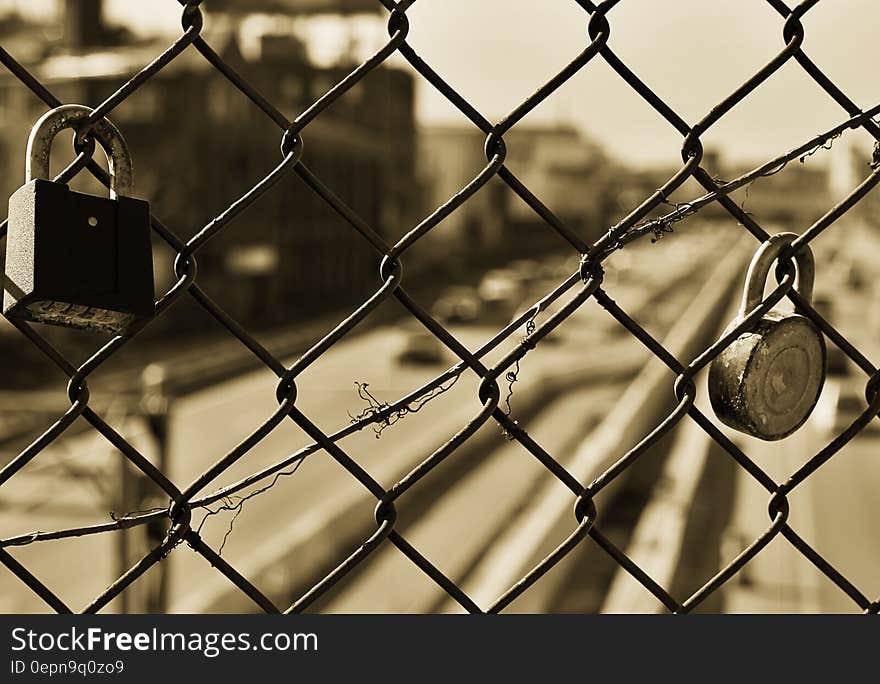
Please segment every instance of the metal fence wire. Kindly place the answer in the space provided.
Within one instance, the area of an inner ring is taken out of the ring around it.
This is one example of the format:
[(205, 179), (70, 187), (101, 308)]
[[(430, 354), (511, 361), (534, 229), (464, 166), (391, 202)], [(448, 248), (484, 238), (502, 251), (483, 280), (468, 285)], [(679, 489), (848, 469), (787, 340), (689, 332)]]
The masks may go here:
[[(56, 612), (69, 613), (71, 608), (7, 551), (11, 547), (122, 530), (163, 520), (169, 524), (167, 536), (83, 609), (96, 613), (147, 572), (185, 542), (266, 612), (301, 613), (387, 542), (395, 546), (469, 613), (499, 613), (589, 537), (672, 612), (690, 613), (736, 574), (780, 534), (866, 613), (880, 613), (880, 601), (870, 599), (789, 526), (789, 495), (872, 421), (880, 410), (877, 368), (794, 291), (795, 270), (792, 257), (831, 227), (880, 182), (877, 152), (871, 174), (843, 200), (797, 237), (783, 254), (777, 274), (778, 286), (740, 323), (690, 362), (677, 359), (610, 298), (603, 286), (603, 262), (617, 250), (636, 239), (668, 231), (672, 224), (716, 202), (761, 244), (770, 236), (729, 194), (828, 142), (848, 129), (862, 128), (880, 142), (880, 125), (871, 118), (880, 113), (880, 104), (864, 112), (802, 50), (805, 32), (801, 20), (819, 1), (806, 0), (793, 8), (781, 0), (765, 0), (782, 18), (783, 50), (695, 124), (685, 121), (608, 47), (613, 25), (608, 14), (624, 0), (575, 0), (585, 14), (591, 42), (569, 64), (499, 122), (491, 123), (417, 54), (407, 41), (410, 25), (407, 13), (416, 0), (379, 0), (388, 13), (388, 43), (332, 87), (292, 121), (224, 61), (202, 37), (202, 1), (179, 2), (182, 6), (182, 34), (162, 53), (95, 108), (79, 130), (83, 139), (75, 160), (57, 179), (66, 182), (85, 168), (106, 185), (109, 177), (91, 158), (88, 130), (187, 49), (195, 49), (280, 129), (281, 160), (275, 168), (185, 243), (154, 215), (151, 229), (176, 252), (176, 282), (156, 303), (159, 318), (184, 297), (191, 297), (278, 377), (276, 412), (187, 487), (181, 489), (90, 407), (88, 377), (133, 338), (114, 337), (80, 366), (72, 364), (29, 324), (15, 320), (10, 323), (68, 376), (69, 410), (0, 471), (0, 485), (5, 485), (81, 417), (168, 495), (168, 509), (128, 514), (107, 523), (0, 539), (0, 561)], [(197, 253), (286, 174), (295, 174), (370, 245), (380, 260), (381, 286), (288, 368), (216, 304), (197, 283)], [(344, 94), (396, 52), (403, 56), (415, 70), (485, 134), (486, 165), (475, 178), (394, 244), (389, 244), (301, 161), (306, 127)], [(478, 605), (405, 539), (396, 528), (398, 499), (447, 459), (487, 421), (495, 421), (570, 491), (574, 508), (573, 531), (545, 558), (490, 605)], [(505, 165), (505, 134), (573, 76), (597, 60), (602, 60), (683, 137), (681, 170), (591, 245), (566, 226)], [(580, 482), (505, 413), (499, 381), (570, 315), (592, 298), (672, 371), (677, 406), (660, 424), (591, 483)], [(783, 482), (776, 482), (697, 409), (695, 375), (785, 296), (865, 373), (868, 408), (847, 428)], [(769, 494), (769, 528), (690, 597), (676, 597), (653, 580), (600, 530), (594, 498), (687, 415)], [(476, 352), (470, 351), (411, 297), (403, 285), (403, 255), (493, 178), (498, 177), (540, 217), (547, 230), (558, 232), (581, 257), (580, 268), (531, 309), (520, 315)], [(193, 522), (193, 512), (269, 479), (320, 450), (330, 455), (376, 499), (376, 530), (341, 563), (289, 606), (278, 606), (201, 539)], [(356, 422), (333, 434), (325, 434), (297, 405), (297, 377), (358, 326), (380, 303), (393, 298), (460, 359), (456, 365), (409, 395), (360, 416)], [(701, 136), (792, 59), (851, 118), (730, 183), (716, 180), (703, 168)], [(337, 444), (355, 431), (379, 424), (466, 371), (478, 375), (481, 410), (449, 440), (387, 490)], [(196, 496), (285, 420), (291, 420), (314, 441), (310, 446), (208, 496)], [(567, 292), (572, 298), (537, 325), (527, 325), (528, 334), (494, 366), (481, 360)], [(0, 62), (50, 108), (63, 104), (5, 50), (0, 49)], [(707, 191), (703, 197), (684, 205), (670, 205), (668, 197), (691, 178)], [(672, 209), (658, 220), (647, 217), (664, 205)]]

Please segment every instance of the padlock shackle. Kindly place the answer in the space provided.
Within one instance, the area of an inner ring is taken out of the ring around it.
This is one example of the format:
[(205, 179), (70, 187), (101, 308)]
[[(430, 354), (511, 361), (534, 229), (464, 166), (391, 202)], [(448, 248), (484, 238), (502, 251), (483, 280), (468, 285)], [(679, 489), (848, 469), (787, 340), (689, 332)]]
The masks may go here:
[[(78, 123), (86, 119), (92, 113), (92, 109), (83, 105), (67, 104), (48, 111), (33, 126), (27, 144), (25, 179), (26, 184), (35, 178), (50, 179), (49, 173), (51, 146), (54, 139), (61, 131), (71, 128), (76, 131)], [(110, 179), (110, 197), (114, 199), (118, 196), (132, 196), (133, 184), (133, 174), (131, 158), (127, 145), (118, 128), (105, 117), (95, 123), (89, 132), (99, 143), (107, 156)]]
[[(783, 232), (772, 236), (761, 246), (754, 256), (747, 272), (743, 297), (738, 317), (743, 318), (761, 304), (766, 282), (773, 264), (787, 247), (799, 236), (790, 232)], [(814, 256), (809, 246), (805, 245), (794, 255), (797, 267), (795, 289), (804, 300), (811, 303), (815, 273)]]

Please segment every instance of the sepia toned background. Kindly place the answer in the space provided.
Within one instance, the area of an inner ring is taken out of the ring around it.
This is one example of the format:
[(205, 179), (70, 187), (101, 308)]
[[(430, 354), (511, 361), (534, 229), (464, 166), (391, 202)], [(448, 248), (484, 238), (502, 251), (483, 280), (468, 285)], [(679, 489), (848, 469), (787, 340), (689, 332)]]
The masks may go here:
[[(276, 409), (275, 378), (194, 301), (184, 297), (90, 376), (92, 407), (181, 487), (196, 479)], [(486, 166), (485, 134), (396, 53), (315, 118), (305, 134), (303, 162), (391, 245), (464, 188)], [(381, 285), (375, 251), (296, 175), (289, 175), (199, 251), (198, 284), (218, 305), (288, 366)], [(592, 245), (681, 169), (681, 136), (604, 62), (591, 62), (504, 135), (507, 168), (579, 238)], [(522, 444), (491, 420), (408, 493), (394, 528), (479, 605), (487, 605), (565, 538), (571, 526), (572, 496)], [(674, 376), (597, 301), (590, 300), (500, 378), (500, 410), (586, 485), (654, 428), (675, 407)], [(279, 136), (264, 115), (192, 48), (186, 50), (110, 113), (132, 149), (138, 195), (185, 240), (193, 236), (279, 163)], [(689, 596), (761, 535), (768, 526), (767, 493), (701, 430), (686, 420), (649, 449), (599, 502), (603, 533), (673, 596)], [(472, 352), (578, 271), (582, 257), (500, 178), (495, 177), (411, 247), (403, 264), (406, 290)], [(320, 451), (293, 468), (192, 513), (201, 538), (274, 601), (288, 605), (346, 558), (373, 528), (374, 499), (335, 461)], [(575, 2), (421, 0), (408, 9), (411, 46), (484, 117), (498, 122), (588, 45), (587, 16)], [(388, 11), (372, 0), (205, 0), (203, 36), (222, 58), (292, 120), (387, 42)], [(735, 314), (746, 267), (758, 243), (716, 202), (686, 220), (618, 249), (604, 264), (604, 290), (641, 328), (689, 361), (714, 342)], [(784, 48), (781, 17), (764, 2), (625, 0), (614, 11), (609, 46), (686, 121), (697, 121)], [(180, 4), (105, 0), (0, 2), (0, 45), (63, 101), (97, 106), (180, 35)], [(328, 434), (382, 410), (460, 360), (394, 301), (386, 301), (297, 380), (297, 406)], [(78, 423), (0, 488), (0, 538), (91, 524), (168, 506), (167, 497), (100, 436)], [(880, 593), (876, 438), (872, 422), (791, 495), (790, 526), (869, 598)], [(702, 136), (702, 166), (718, 183), (735, 178), (847, 119), (847, 113), (791, 61)], [(769, 232), (805, 232), (870, 174), (874, 139), (862, 129), (848, 131), (730, 195), (738, 206)], [(875, 286), (878, 204), (875, 190), (810, 244), (818, 264), (814, 308), (868, 359), (880, 353), (880, 290)], [(339, 443), (386, 489), (401, 480), (480, 411), (480, 376), (465, 373)], [(786, 540), (778, 537), (699, 607), (706, 612), (860, 612), (864, 608)], [(74, 609), (81, 609), (168, 533), (158, 522), (104, 535), (7, 545), (6, 550)], [(659, 612), (665, 607), (611, 557), (587, 540), (508, 607), (513, 612)], [(11, 324), (0, 319), (0, 465), (7, 465), (68, 406), (65, 379)], [(316, 612), (462, 612), (462, 607), (396, 547), (386, 543), (308, 608)], [(806, 52), (850, 98), (868, 108), (878, 99), (871, 63), (880, 8), (867, 0), (820, 3), (803, 18)], [(776, 482), (784, 481), (866, 410), (865, 378), (841, 349), (829, 342), (828, 381), (812, 418), (796, 435), (772, 444), (726, 432)], [(108, 605), (119, 612), (246, 612), (254, 605), (202, 557), (181, 547)], [(8, 196), (23, 182), (26, 134), (47, 106), (7, 71), (0, 75), (0, 195)], [(312, 443), (299, 427), (285, 421), (209, 487), (233, 483)], [(6, 566), (0, 568), (0, 610), (14, 614), (48, 609)], [(40, 332), (81, 364), (105, 339), (93, 333), (41, 328)], [(174, 286), (174, 250), (154, 239), (156, 294)], [(495, 362), (562, 306), (561, 300), (537, 315), (484, 359)], [(651, 215), (663, 215), (706, 192), (690, 179)], [(53, 149), (53, 169), (60, 171), (74, 156), (66, 133)], [(80, 173), (71, 187), (99, 194), (102, 186)], [(696, 405), (710, 417), (702, 373)]]

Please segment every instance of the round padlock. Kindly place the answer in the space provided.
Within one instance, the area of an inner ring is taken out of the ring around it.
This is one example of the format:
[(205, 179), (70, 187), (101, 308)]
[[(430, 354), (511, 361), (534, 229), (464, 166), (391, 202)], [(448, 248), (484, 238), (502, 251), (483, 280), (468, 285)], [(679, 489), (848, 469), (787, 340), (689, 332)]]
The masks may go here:
[[(741, 432), (768, 441), (779, 440), (791, 434), (804, 424), (818, 401), (825, 380), (826, 347), (823, 335), (816, 325), (803, 315), (772, 310), (730, 344), (710, 365), (708, 381), (710, 401), (716, 415), (725, 424)], [(798, 236), (793, 233), (781, 233), (771, 237), (756, 253), (748, 269), (742, 301), (736, 318), (726, 331), (740, 324), (746, 316), (761, 304), (765, 285), (771, 267), (783, 251)], [(814, 259), (809, 247), (805, 246), (796, 252), (797, 276), (795, 288), (804, 301), (811, 302), (814, 276)]]

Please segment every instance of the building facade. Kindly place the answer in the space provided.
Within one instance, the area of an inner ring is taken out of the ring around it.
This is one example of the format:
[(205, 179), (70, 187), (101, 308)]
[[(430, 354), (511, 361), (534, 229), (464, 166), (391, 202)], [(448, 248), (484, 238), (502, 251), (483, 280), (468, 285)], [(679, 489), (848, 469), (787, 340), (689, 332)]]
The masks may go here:
[[(608, 229), (610, 189), (607, 159), (601, 148), (573, 127), (565, 125), (531, 125), (521, 124), (504, 135), (507, 152), (505, 166), (568, 227), (590, 242)], [(566, 248), (567, 243), (500, 179), (495, 177), (435, 229), (435, 240), (444, 247), (433, 252), (454, 255), (465, 263), (470, 259), (502, 261)], [(424, 129), (420, 134), (419, 167), (427, 203), (432, 207), (439, 206), (455, 195), (487, 165), (484, 147), (486, 136), (473, 126), (435, 126)]]
[[(190, 238), (269, 173), (281, 161), (279, 128), (216, 70), (191, 46), (108, 116), (122, 130), (133, 156), (137, 196), (149, 200), (156, 216), (182, 238)], [(363, 239), (291, 172), (198, 252), (200, 286), (238, 321), (255, 327), (285, 325), (319, 310), (361, 302), (377, 287), (380, 259)], [(409, 73), (383, 66), (370, 74), (304, 130), (304, 163), (377, 231), (390, 235), (403, 231), (419, 212), (407, 181), (414, 177), (415, 128), (413, 82)], [(77, 1), (63, 41), (26, 60), (25, 66), (62, 101), (96, 106), (166, 47), (168, 42), (97, 30), (81, 13), (96, 6)], [(310, 62), (302, 45), (291, 35), (262, 35), (257, 50), (243, 56), (233, 22), (220, 16), (206, 23), (205, 37), (220, 55), (292, 120), (351, 70), (349, 63), (321, 68)], [(23, 182), (26, 141), (30, 127), (48, 107), (7, 71), (0, 78), (0, 158), (2, 191), (8, 196)], [(158, 296), (173, 283), (173, 253), (154, 235), (154, 257)], [(154, 327), (204, 328), (204, 319), (180, 305)], [(72, 157), (71, 135), (61, 134), (53, 148), (53, 169), (59, 172)], [(97, 194), (105, 191), (84, 172), (70, 186)], [(74, 30), (77, 24), (88, 28), (85, 34)]]

